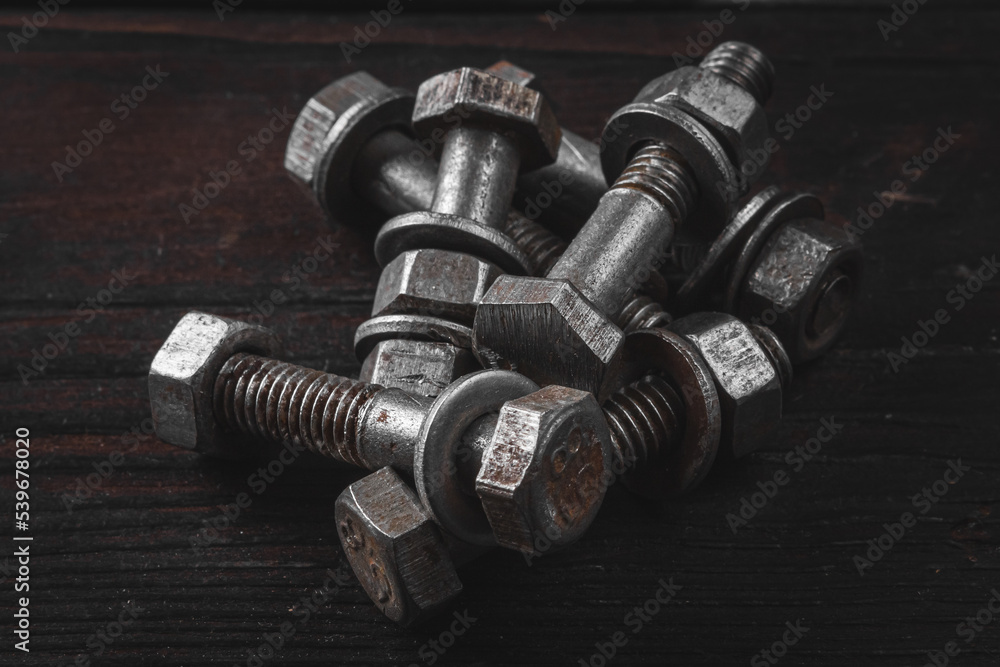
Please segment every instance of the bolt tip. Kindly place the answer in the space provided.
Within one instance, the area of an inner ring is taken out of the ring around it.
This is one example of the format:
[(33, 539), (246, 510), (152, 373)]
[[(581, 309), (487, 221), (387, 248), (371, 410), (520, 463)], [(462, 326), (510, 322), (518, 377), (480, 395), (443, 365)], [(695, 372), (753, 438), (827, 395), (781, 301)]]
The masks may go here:
[(760, 105), (764, 105), (771, 95), (775, 76), (775, 70), (773, 64), (761, 50), (744, 42), (728, 41), (721, 44), (708, 53), (701, 64), (701, 68), (710, 70), (742, 87), (752, 94)]

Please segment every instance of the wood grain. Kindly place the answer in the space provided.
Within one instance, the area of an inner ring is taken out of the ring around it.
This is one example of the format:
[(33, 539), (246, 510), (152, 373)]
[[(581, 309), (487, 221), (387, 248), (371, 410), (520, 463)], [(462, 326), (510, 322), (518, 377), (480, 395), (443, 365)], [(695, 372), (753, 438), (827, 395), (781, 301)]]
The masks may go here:
[[(265, 461), (225, 466), (170, 447), (149, 436), (145, 375), (152, 357), (179, 316), (195, 308), (243, 318), (261, 311), (275, 289), (286, 298), (261, 320), (286, 339), (290, 360), (354, 374), (353, 329), (367, 316), (378, 275), (367, 230), (333, 229), (283, 172), (284, 132), (248, 163), (238, 147), (267, 123), (274, 108), (295, 112), (325, 82), (359, 68), (410, 89), (439, 70), (508, 58), (538, 73), (563, 125), (593, 137), (609, 113), (665, 68), (723, 5), (672, 12), (580, 11), (553, 31), (541, 15), (551, 3), (518, 3), (531, 11), (477, 15), (404, 12), (349, 65), (337, 47), (366, 16), (236, 12), (219, 22), (207, 2), (183, 12), (64, 11), (19, 53), (1, 51), (0, 214), (0, 430), (4, 508), (12, 502), (15, 427), (32, 430), (32, 652), (16, 655), (14, 665), (64, 664), (81, 654), (102, 665), (247, 664), (247, 654), (287, 620), (297, 629), (268, 665), (428, 664), (420, 648), (449, 628), (448, 617), (404, 632), (378, 617), (354, 580), (334, 591), (305, 624), (291, 610), (343, 562), (331, 515), (335, 497), (358, 473), (304, 455), (258, 495), (247, 481)], [(863, 236), (868, 260), (862, 299), (848, 336), (829, 357), (797, 370), (779, 440), (747, 461), (721, 468), (689, 499), (652, 508), (614, 488), (597, 523), (575, 548), (528, 564), (516, 554), (495, 552), (462, 568), (466, 592), (454, 609), (477, 619), (436, 664), (580, 664), (620, 630), (629, 639), (611, 662), (619, 664), (746, 664), (798, 619), (810, 629), (780, 664), (921, 665), (952, 640), (962, 649), (954, 664), (995, 664), (1000, 654), (1000, 618), (966, 644), (956, 626), (983, 609), (1000, 580), (999, 458), (1000, 280), (993, 279), (958, 311), (947, 295), (1000, 248), (995, 201), (1000, 16), (988, 3), (928, 4), (885, 42), (875, 22), (892, 10), (869, 3), (821, 3), (823, 11), (753, 5), (722, 36), (754, 42), (774, 58), (780, 77), (769, 109), (773, 124), (823, 86), (834, 94), (791, 138), (783, 138), (765, 181), (818, 193), (833, 214), (852, 221), (898, 178), (908, 190)], [(860, 576), (852, 559), (909, 510), (918, 521), (889, 553)], [(243, 171), (189, 224), (177, 209), (232, 159)], [(116, 129), (60, 183), (51, 166), (107, 116)], [(897, 373), (886, 358), (942, 307), (952, 319)], [(789, 483), (735, 535), (725, 518), (780, 470)], [(957, 458), (972, 469), (923, 515), (911, 501)], [(913, 182), (903, 166), (948, 126), (962, 136)], [(253, 502), (199, 554), (189, 541), (243, 492)], [(170, 74), (123, 120), (110, 104), (158, 65)], [(844, 428), (799, 470), (784, 458), (831, 417)], [(131, 600), (145, 610), (99, 657), (87, 644)], [(683, 588), (634, 635), (625, 615), (654, 596), (661, 578)], [(62, 351), (24, 383), (21, 369), (72, 321), (80, 327)], [(286, 277), (328, 235), (338, 251), (293, 289)], [(123, 269), (129, 283), (89, 320), (79, 309)], [(21, 23), (19, 11), (0, 15), (4, 31)]]

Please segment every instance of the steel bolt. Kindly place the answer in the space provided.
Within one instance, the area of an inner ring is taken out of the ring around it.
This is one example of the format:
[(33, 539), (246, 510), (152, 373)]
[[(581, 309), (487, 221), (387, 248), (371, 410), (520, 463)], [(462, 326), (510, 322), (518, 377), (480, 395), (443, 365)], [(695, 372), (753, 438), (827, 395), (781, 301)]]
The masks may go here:
[[(275, 445), (294, 441), (319, 454), (374, 471), (387, 465), (414, 474), (426, 506), (449, 532), (469, 543), (531, 548), (519, 541), (536, 528), (559, 527), (567, 544), (578, 537), (594, 517), (604, 493), (592, 493), (611, 458), (607, 427), (596, 401), (586, 392), (554, 386), (542, 389), (523, 376), (505, 371), (479, 371), (452, 384), (435, 400), (283, 362), (248, 351), (274, 339), (268, 331), (200, 313), (190, 313), (181, 320), (156, 357), (150, 372), (151, 401), (158, 435), (170, 443), (192, 447), (171, 428), (188, 422), (187, 413), (199, 414), (199, 421), (189, 420), (197, 436), (199, 431), (246, 434)], [(456, 464), (460, 457), (468, 459), (465, 466)], [(194, 400), (178, 402), (187, 394)]]
[[(672, 89), (651, 102), (633, 103), (616, 113), (609, 125), (623, 118), (628, 129), (603, 155), (606, 173), (621, 173), (596, 210), (545, 279), (501, 275), (480, 304), (474, 325), (474, 344), (477, 355), (487, 365), (516, 368), (540, 382), (567, 384), (589, 390), (602, 399), (612, 391), (616, 359), (625, 337), (612, 321), (620, 314), (643, 271), (652, 272), (673, 239), (675, 227), (685, 221), (697, 205), (699, 216), (694, 227), (709, 235), (727, 222), (731, 199), (724, 186), (740, 187), (737, 169), (730, 154), (703, 123), (704, 115), (726, 115), (728, 96), (738, 93), (746, 99), (736, 100), (755, 121), (746, 121), (751, 140), (763, 140), (756, 131), (760, 115), (758, 102), (769, 90), (773, 72), (767, 59), (752, 46), (725, 44), (710, 53), (700, 69), (688, 77), (680, 99)], [(564, 348), (554, 352), (547, 341), (559, 340)]]
[(843, 330), (856, 297), (862, 268), (862, 248), (840, 226), (825, 220), (823, 206), (815, 196), (806, 193), (782, 192), (772, 185), (750, 199), (710, 245), (700, 247), (700, 256), (688, 266), (678, 266), (682, 282), (669, 298), (671, 311), (679, 315), (701, 309), (715, 291), (722, 291), (721, 308), (746, 320), (767, 325), (781, 341), (793, 362), (805, 361), (819, 356), (833, 344)]
[[(613, 393), (603, 406), (613, 445), (614, 461), (601, 486), (609, 486), (619, 475), (627, 487), (647, 498), (662, 498), (690, 491), (704, 478), (715, 458), (729, 419), (745, 419), (721, 406), (719, 392), (725, 390), (712, 364), (706, 360), (696, 344), (675, 333), (662, 329), (636, 332), (628, 336), (624, 378), (638, 378)], [(424, 518), (415, 515), (416, 496), (410, 491), (411, 501), (388, 502), (383, 495), (368, 492), (375, 485), (393, 488), (392, 496), (406, 498), (406, 483), (391, 470), (382, 470), (349, 486), (335, 502), (344, 551), (360, 581), (377, 607), (392, 619), (405, 625), (421, 620), (446, 606), (462, 590), (455, 567), (481, 554), (446, 538)], [(759, 346), (741, 353), (765, 357), (773, 369), (771, 377), (782, 383), (790, 381), (790, 366), (778, 341), (766, 328), (750, 326), (749, 330)], [(396, 533), (413, 534), (420, 533), (429, 545), (420, 551), (410, 550), (403, 556)], [(536, 533), (531, 538), (537, 553), (547, 552), (547, 542), (558, 541), (558, 532)], [(434, 591), (433, 603), (422, 607), (410, 601), (426, 596), (425, 591)], [(732, 318), (709, 315), (710, 322), (732, 322)], [(374, 549), (358, 549), (358, 544), (379, 545)], [(432, 568), (445, 574), (427, 575)], [(732, 367), (732, 374), (748, 369)], [(709, 328), (695, 322), (692, 327)]]

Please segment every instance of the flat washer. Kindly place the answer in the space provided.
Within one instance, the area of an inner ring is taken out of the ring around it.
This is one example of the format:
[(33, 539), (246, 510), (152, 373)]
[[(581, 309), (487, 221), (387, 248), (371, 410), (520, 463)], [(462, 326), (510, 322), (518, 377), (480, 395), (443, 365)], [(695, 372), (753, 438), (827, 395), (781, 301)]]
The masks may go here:
[(709, 368), (696, 349), (679, 335), (664, 329), (651, 329), (633, 332), (626, 337), (624, 351), (624, 386), (652, 373), (658, 373), (670, 383), (682, 401), (684, 409), (684, 432), (677, 446), (666, 454), (629, 471), (623, 480), (630, 489), (642, 496), (653, 499), (661, 499), (680, 495), (693, 488), (702, 481), (714, 462), (721, 440), (721, 410), (717, 390)]
[(510, 371), (488, 370), (468, 375), (453, 383), (440, 394), (431, 406), (424, 420), (414, 449), (414, 478), (418, 494), (422, 502), (446, 532), (466, 543), (482, 546), (496, 546), (496, 540), (479, 498), (463, 491), (458, 479), (456, 457), (463, 435), (468, 427), (482, 416), (499, 412), (505, 403), (538, 391), (539, 386), (524, 376)]
[(507, 273), (515, 275), (531, 275), (531, 262), (514, 241), (504, 233), (460, 216), (428, 211), (422, 211), (397, 216), (385, 224), (376, 237), (374, 252), (378, 262), (383, 267), (405, 251), (421, 249), (434, 249), (468, 253), (494, 263)]

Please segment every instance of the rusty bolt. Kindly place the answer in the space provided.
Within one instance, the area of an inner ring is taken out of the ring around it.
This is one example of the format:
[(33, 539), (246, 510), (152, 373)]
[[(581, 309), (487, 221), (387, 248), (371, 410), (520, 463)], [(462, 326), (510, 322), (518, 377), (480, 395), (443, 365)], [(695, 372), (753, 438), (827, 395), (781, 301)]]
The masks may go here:
[[(213, 360), (197, 376), (198, 421), (183, 412), (181, 428), (175, 428), (173, 403), (188, 404), (183, 391), (151, 391), (152, 411), (160, 416), (157, 433), (169, 442), (183, 446), (202, 442), (200, 431), (246, 434), (268, 443), (298, 442), (316, 453), (372, 470), (389, 465), (414, 474), (423, 502), (445, 528), (467, 542), (530, 548), (517, 542), (517, 534), (547, 528), (546, 521), (563, 522), (565, 544), (574, 541), (590, 523), (604, 495), (580, 498), (566, 489), (601, 477), (610, 459), (609, 434), (596, 401), (584, 392), (553, 386), (542, 389), (523, 376), (504, 371), (483, 371), (467, 375), (451, 385), (433, 401), (399, 390), (366, 383), (244, 352), (228, 353), (232, 345), (230, 332), (239, 328), (238, 322), (200, 313), (190, 313), (181, 320), (158, 354), (158, 368), (178, 368), (188, 361), (188, 350), (178, 343), (189, 338), (193, 327), (201, 331), (199, 357)], [(481, 468), (495, 471), (494, 458), (515, 450), (523, 454), (510, 470), (520, 469), (520, 480), (507, 507), (517, 515), (495, 533), (489, 523), (498, 516), (495, 511), (485, 512), (479, 499), (462, 490), (473, 486)], [(547, 461), (565, 454), (564, 439), (577, 427), (583, 431), (573, 457), (580, 457), (579, 478), (560, 477)], [(505, 414), (522, 406), (520, 399), (533, 403), (540, 415), (536, 423), (513, 429)], [(552, 509), (551, 513), (533, 511), (533, 504)]]

